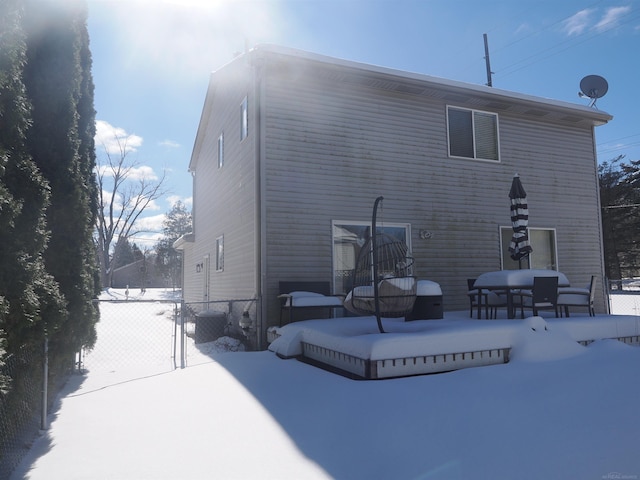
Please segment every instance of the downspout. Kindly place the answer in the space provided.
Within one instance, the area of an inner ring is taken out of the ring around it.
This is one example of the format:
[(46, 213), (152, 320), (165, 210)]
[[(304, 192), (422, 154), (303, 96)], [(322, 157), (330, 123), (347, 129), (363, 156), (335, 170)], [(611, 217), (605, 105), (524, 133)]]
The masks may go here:
[(598, 225), (600, 249), (600, 269), (602, 281), (600, 282), (600, 286), (606, 314), (610, 314), (610, 307), (609, 296), (607, 286), (607, 280), (605, 276), (604, 241), (603, 236), (602, 210), (599, 179), (598, 172), (598, 162), (595, 135), (595, 125), (592, 125), (592, 143), (594, 163), (595, 173), (595, 185), (598, 216)]
[(266, 288), (266, 274), (267, 270), (266, 263), (266, 203), (263, 198), (265, 190), (265, 164), (263, 144), (265, 137), (262, 102), (264, 92), (263, 69), (264, 58), (259, 51), (255, 50), (249, 54), (253, 56), (253, 79), (254, 85), (256, 129), (255, 156), (256, 165), (255, 172), (256, 177), (255, 208), (256, 254), (256, 297), (257, 301), (256, 312), (256, 350), (262, 350), (266, 348), (266, 333), (265, 329), (267, 312), (267, 303), (264, 299)]

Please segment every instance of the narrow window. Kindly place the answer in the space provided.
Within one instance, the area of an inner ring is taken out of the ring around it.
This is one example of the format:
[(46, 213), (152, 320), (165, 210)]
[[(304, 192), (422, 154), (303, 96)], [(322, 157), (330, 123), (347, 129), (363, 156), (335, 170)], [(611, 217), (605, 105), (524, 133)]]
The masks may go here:
[(247, 97), (245, 97), (242, 102), (241, 107), (241, 120), (240, 141), (244, 140), (248, 135), (248, 106)]
[(449, 156), (454, 157), (459, 157), (499, 161), (498, 125), (498, 118), (496, 114), (492, 113), (451, 107), (447, 107), (448, 130), (449, 140)]
[(223, 271), (224, 267), (224, 238), (225, 237), (221, 236), (216, 238), (216, 271), (219, 272)]
[(222, 168), (224, 164), (224, 134), (223, 132), (218, 136), (217, 148), (218, 168)]

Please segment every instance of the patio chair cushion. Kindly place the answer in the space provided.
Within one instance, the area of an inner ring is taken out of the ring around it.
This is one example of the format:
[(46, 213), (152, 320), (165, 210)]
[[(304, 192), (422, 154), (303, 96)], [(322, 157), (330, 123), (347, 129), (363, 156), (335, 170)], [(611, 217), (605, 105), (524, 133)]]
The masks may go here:
[(590, 290), (587, 288), (574, 288), (568, 287), (566, 288), (560, 288), (558, 298), (558, 304), (565, 305), (582, 306), (586, 306), (590, 305)]
[(335, 296), (326, 296), (318, 293), (305, 291), (295, 291), (289, 293), (284, 306), (289, 307), (289, 306), (298, 307), (313, 307), (342, 306), (342, 298)]
[[(392, 311), (397, 308), (397, 299), (412, 296), (415, 301), (416, 280), (412, 277), (393, 277), (381, 280), (378, 285), (378, 292), (380, 303), (380, 307), (382, 311)], [(349, 292), (344, 301), (345, 308), (353, 313), (361, 314), (362, 310), (375, 311), (375, 291), (372, 285), (354, 287), (352, 291)]]

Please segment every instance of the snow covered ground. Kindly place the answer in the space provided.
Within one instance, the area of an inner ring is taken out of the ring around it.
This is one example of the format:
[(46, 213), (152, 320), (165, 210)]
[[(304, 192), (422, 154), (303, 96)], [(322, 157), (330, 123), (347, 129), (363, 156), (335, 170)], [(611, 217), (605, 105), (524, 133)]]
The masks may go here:
[[(34, 445), (29, 456), (11, 479), (303, 479), (328, 478), (353, 479), (569, 479), (640, 478), (640, 417), (637, 404), (640, 397), (640, 348), (604, 339), (583, 347), (560, 335), (522, 335), (514, 347), (510, 363), (434, 375), (375, 381), (353, 381), (293, 360), (281, 360), (271, 352), (225, 352), (231, 344), (219, 342), (188, 349), (188, 369), (167, 370), (116, 382), (113, 371), (94, 369), (86, 376), (73, 376), (61, 397), (60, 407), (51, 417), (51, 426)], [(156, 305), (147, 314), (157, 317), (162, 305)], [(538, 328), (544, 324), (530, 319), (526, 326)], [(146, 298), (163, 293), (147, 291)]]

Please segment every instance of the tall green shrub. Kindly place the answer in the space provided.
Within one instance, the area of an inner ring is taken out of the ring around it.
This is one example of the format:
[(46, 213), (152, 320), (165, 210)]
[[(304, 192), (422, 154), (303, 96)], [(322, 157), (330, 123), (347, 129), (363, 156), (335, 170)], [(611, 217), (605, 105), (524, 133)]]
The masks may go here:
[(0, 348), (7, 353), (17, 352), (22, 345), (35, 344), (40, 345), (48, 323), (57, 324), (64, 318), (64, 301), (52, 276), (46, 271), (43, 256), (48, 240), (48, 234), (45, 215), (49, 200), (48, 184), (31, 158), (26, 143), (30, 126), (31, 108), (23, 81), (23, 74), (26, 63), (26, 51), (25, 36), (22, 26), (23, 13), (22, 4), (19, 0), (6, 0), (3, 13), (0, 17), (0, 117), (2, 124), (0, 132), (0, 334), (4, 341)]
[(92, 237), (92, 229), (96, 215), (97, 201), (94, 173), (95, 159), (94, 138), (95, 128), (95, 112), (93, 106), (93, 83), (91, 73), (91, 60), (86, 22), (87, 14), (85, 1), (76, 0), (57, 1), (47, 0), (25, 0), (26, 60), (24, 79), (28, 96), (33, 106), (32, 125), (28, 132), (27, 141), (29, 152), (49, 184), (51, 200), (46, 214), (50, 235), (49, 246), (44, 253), (45, 266), (58, 283), (66, 303), (67, 315), (58, 322), (49, 326), (50, 352), (53, 357), (68, 358), (83, 347), (92, 346), (95, 341), (95, 325), (99, 314), (91, 302), (99, 287), (96, 282), (96, 260)]

